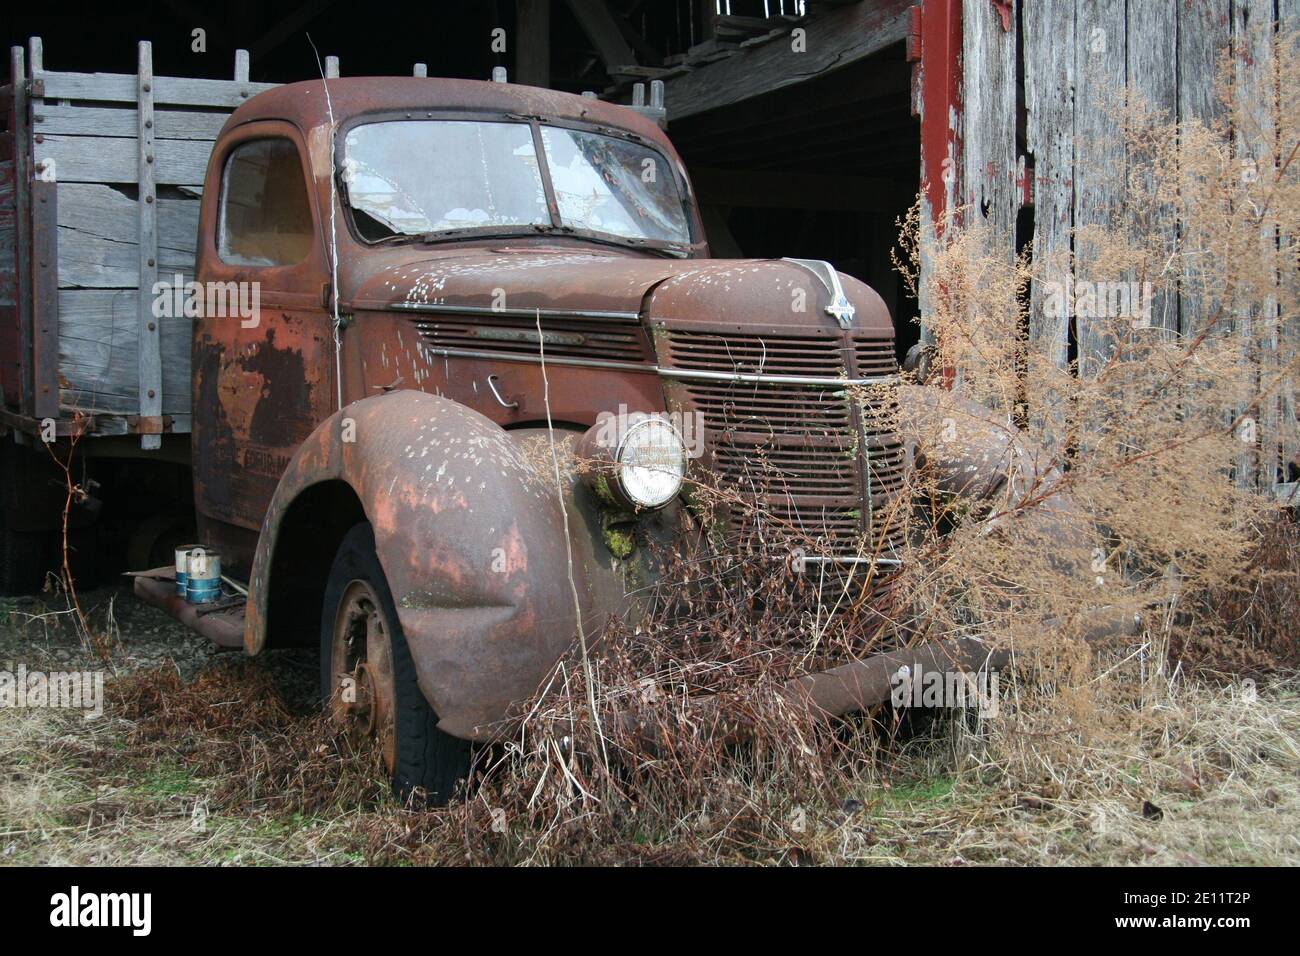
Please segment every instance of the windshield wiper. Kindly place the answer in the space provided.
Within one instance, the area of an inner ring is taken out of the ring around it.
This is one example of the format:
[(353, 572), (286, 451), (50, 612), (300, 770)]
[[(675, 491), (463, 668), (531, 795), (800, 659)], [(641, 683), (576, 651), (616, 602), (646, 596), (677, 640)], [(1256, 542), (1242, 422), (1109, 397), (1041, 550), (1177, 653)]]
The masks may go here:
[(655, 240), (633, 238), (593, 232), (566, 225), (558, 226), (540, 223), (495, 229), (491, 227), (467, 227), (418, 233), (397, 233), (369, 241), (372, 245), (413, 243), (434, 244), (450, 240), (469, 238), (501, 238), (528, 235), (556, 235), (580, 239), (607, 245), (649, 251), (668, 258), (684, 258), (690, 253), (684, 246), (671, 243), (660, 243)]
[(548, 232), (613, 246), (649, 251), (671, 258), (681, 258), (688, 256), (688, 250), (680, 244), (644, 238), (619, 236), (611, 233), (600, 233), (567, 225), (562, 225), (558, 227), (548, 227)]

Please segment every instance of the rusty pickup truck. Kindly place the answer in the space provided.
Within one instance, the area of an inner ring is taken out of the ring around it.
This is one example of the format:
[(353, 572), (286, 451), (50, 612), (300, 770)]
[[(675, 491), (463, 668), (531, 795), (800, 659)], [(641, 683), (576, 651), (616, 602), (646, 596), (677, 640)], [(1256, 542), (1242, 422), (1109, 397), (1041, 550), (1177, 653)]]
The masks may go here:
[[(904, 481), (905, 447), (845, 391), (857, 385), (895, 401), (898, 374), (890, 315), (875, 291), (820, 261), (711, 259), (687, 172), (660, 125), (635, 110), (595, 99), (503, 83), (440, 79), (332, 77), (278, 87), (151, 78), (144, 44), (140, 76), (112, 80), (24, 69), (17, 50), (0, 173), (0, 201), (11, 236), (3, 305), (6, 454), (6, 586), (31, 567), (39, 508), (31, 500), (50, 446), (87, 463), (79, 501), (118, 487), (185, 489), (195, 524), (142, 522), (154, 534), (134, 549), (135, 591), (217, 642), (255, 655), (277, 646), (320, 643), (322, 692), (334, 715), (376, 738), (397, 789), (445, 800), (467, 769), (471, 744), (486, 739), (574, 644), (581, 623), (636, 611), (629, 583), (655, 574), (644, 541), (682, 534), (700, 476), (749, 496), (817, 545), (811, 559), (888, 571), (898, 532), (878, 517)], [(806, 687), (822, 708), (838, 712), (863, 704), (874, 674), (815, 675)], [(749, 519), (725, 508), (708, 516), (723, 532)], [(758, 456), (777, 467), (768, 484), (745, 469)], [(175, 564), (156, 560), (183, 536), (194, 535)], [(181, 469), (156, 485), (141, 462)], [(112, 259), (134, 237), (130, 261)]]

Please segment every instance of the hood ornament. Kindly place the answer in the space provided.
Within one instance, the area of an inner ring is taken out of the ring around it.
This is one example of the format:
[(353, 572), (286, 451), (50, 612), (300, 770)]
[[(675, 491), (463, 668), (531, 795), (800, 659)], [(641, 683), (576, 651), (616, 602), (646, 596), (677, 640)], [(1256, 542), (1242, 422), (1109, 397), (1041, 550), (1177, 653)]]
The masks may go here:
[(851, 329), (856, 311), (845, 295), (837, 272), (829, 263), (823, 260), (798, 259), (786, 257), (782, 260), (796, 265), (810, 272), (821, 281), (831, 296), (831, 302), (824, 310), (836, 319), (842, 329)]

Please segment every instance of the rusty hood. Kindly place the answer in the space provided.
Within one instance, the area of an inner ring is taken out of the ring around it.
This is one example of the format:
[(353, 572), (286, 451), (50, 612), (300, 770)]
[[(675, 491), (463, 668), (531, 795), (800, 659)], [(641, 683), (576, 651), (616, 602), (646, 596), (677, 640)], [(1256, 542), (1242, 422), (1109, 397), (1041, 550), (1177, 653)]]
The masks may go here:
[[(442, 250), (390, 250), (356, 258), (341, 271), (341, 298), (355, 309), (415, 309), (432, 306), (477, 309), (571, 312), (687, 321), (735, 323), (737, 328), (758, 323), (768, 326), (836, 328), (835, 320), (824, 311), (831, 297), (817, 276), (792, 261), (765, 259), (671, 259), (584, 246), (539, 246), (501, 242), (491, 246)], [(840, 276), (847, 296), (856, 309), (855, 326), (862, 331), (892, 334), (892, 323), (882, 299), (866, 285), (848, 276)], [(800, 312), (791, 308), (793, 290), (807, 289), (808, 307)]]
[(354, 307), (377, 309), (443, 305), (479, 308), (639, 313), (644, 295), (661, 281), (699, 266), (697, 261), (626, 255), (597, 248), (517, 245), (505, 241), (488, 247), (465, 248), (412, 255), (373, 254), (365, 256), (341, 277), (348, 283), (340, 292), (346, 302), (346, 286), (355, 288)]

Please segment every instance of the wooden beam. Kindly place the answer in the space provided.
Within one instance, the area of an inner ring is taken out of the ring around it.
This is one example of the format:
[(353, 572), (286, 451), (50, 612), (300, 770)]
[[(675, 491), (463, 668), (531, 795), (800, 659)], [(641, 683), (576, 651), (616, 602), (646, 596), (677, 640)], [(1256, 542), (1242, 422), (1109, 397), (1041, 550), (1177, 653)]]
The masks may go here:
[[(1032, 246), (1035, 277), (1031, 285), (1027, 345), (1031, 370), (1068, 367), (1070, 309), (1050, 310), (1045, 306), (1053, 289), (1072, 288), (1071, 235), (1073, 195), (1075, 41), (1073, 0), (1036, 0), (1023, 6), (1024, 85), (1027, 117), (1027, 147), (1033, 158), (1033, 189), (1034, 223)], [(1055, 450), (1065, 434), (1065, 399), (1042, 373), (1033, 371), (1025, 378), (1031, 436), (1044, 447)]]
[(915, 193), (915, 185), (877, 178), (835, 175), (706, 168), (691, 168), (691, 179), (700, 203), (706, 205), (747, 208), (826, 210), (896, 213), (900, 207), (906, 207)]
[(1017, 186), (1017, 147), (1016, 136), (1017, 90), (1016, 61), (1018, 28), (1014, 0), (1002, 8), (986, 2), (965, 5), (962, 34), (962, 151), (958, 177), (962, 188), (960, 205), (969, 210), (968, 225), (981, 224), (987, 226), (986, 251), (1009, 264), (1016, 258), (1015, 227), (1023, 189)]
[(568, 0), (568, 5), (582, 28), (595, 47), (608, 73), (615, 73), (619, 67), (636, 64), (636, 60), (631, 47), (627, 42), (615, 19), (615, 15), (603, 0)]
[(796, 50), (793, 35), (786, 34), (748, 48), (666, 81), (666, 103), (670, 122), (732, 104), (836, 70), (906, 39), (908, 33), (910, 0), (882, 0), (878, 3), (860, 3), (836, 9), (797, 27), (805, 31), (801, 50)]
[(57, 418), (59, 413), (58, 365), (59, 361), (58, 259), (57, 183), (38, 179), (31, 183), (32, 269), (31, 283), (33, 335), (33, 414), (37, 419)]
[[(962, 23), (962, 0), (923, 0), (922, 4), (909, 13), (908, 39), (909, 59), (915, 59), (918, 73), (915, 101), (920, 121), (921, 199), (920, 222), (919, 306), (922, 319), (920, 342), (924, 345), (935, 344), (935, 330), (925, 318), (934, 314), (932, 296), (939, 291), (934, 287), (932, 257), (928, 250), (933, 249), (956, 211), (956, 188), (960, 118)], [(951, 383), (950, 369), (944, 368), (943, 379)]]
[(14, 142), (15, 255), (17, 307), (19, 322), (18, 348), (19, 360), (19, 407), (24, 413), (35, 414), (32, 402), (35, 386), (35, 375), (32, 363), (34, 345), (32, 308), (31, 225), (31, 189), (33, 171), (30, 159), (31, 130), (29, 120), (28, 87), (23, 46), (13, 46), (11, 50), (12, 111), (10, 115)]
[(674, 128), (673, 140), (680, 150), (715, 141), (729, 143), (737, 136), (771, 129), (777, 125), (792, 131), (812, 121), (832, 118), (843, 124), (846, 116), (861, 117), (896, 106), (908, 110), (907, 96), (911, 86), (911, 71), (904, 62), (865, 60), (838, 75), (769, 93), (759, 101), (751, 101), (711, 116), (703, 116), (684, 121)]
[(545, 88), (550, 86), (550, 0), (516, 0), (515, 83)]
[[(138, 123), (138, 253), (139, 257), (138, 308), (138, 368), (139, 414), (142, 419), (156, 419), (162, 415), (162, 373), (159, 323), (152, 310), (153, 289), (158, 277), (157, 256), (157, 200), (155, 184), (155, 147), (152, 57), (150, 41), (140, 41), (139, 49), (137, 113)], [(161, 447), (161, 436), (157, 434), (141, 434), (141, 449), (155, 450)]]

